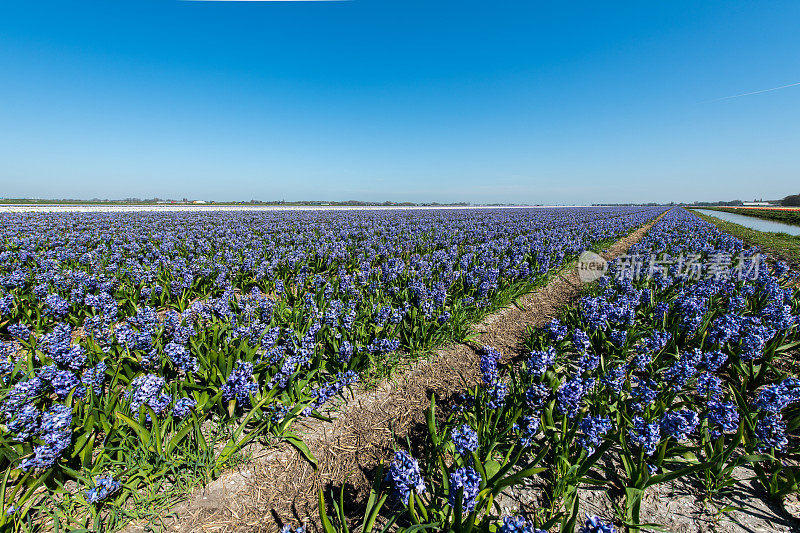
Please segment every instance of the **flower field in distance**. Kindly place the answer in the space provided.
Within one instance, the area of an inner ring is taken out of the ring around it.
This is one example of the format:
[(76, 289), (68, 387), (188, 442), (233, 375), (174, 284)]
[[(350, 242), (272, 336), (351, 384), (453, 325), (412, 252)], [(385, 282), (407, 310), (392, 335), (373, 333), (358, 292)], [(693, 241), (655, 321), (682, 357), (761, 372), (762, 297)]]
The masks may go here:
[(427, 350), (444, 342), (464, 339), (474, 321), (538, 284), (580, 252), (620, 238), (663, 212), (663, 208), (632, 207), (445, 211), (166, 213), (0, 213), (0, 461), (2, 468), (0, 530), (37, 531), (44, 527), (116, 529), (132, 517), (137, 504), (179, 485), (186, 476), (210, 480), (230, 464), (240, 448), (255, 438), (285, 439), (306, 454), (308, 450), (290, 428), (297, 417), (320, 416), (319, 408), (366, 374), (380, 372), (390, 357)]
[[(350, 521), (334, 494), (330, 501), (320, 500), (324, 529), (329, 533), (360, 527), (363, 533), (379, 530), (517, 532), (565, 531), (598, 532), (660, 530), (641, 515), (643, 495), (658, 485), (680, 479), (697, 487), (697, 498), (711, 501), (736, 483), (734, 471), (745, 467), (764, 495), (776, 502), (800, 491), (800, 381), (797, 362), (800, 306), (796, 274), (783, 265), (760, 261), (754, 250), (746, 250), (742, 242), (682, 209), (672, 209), (628, 253), (654, 255), (668, 265), (649, 276), (627, 276), (618, 264), (547, 326), (532, 331), (526, 341), (527, 354), (519, 360), (509, 360), (487, 345), (480, 360), (481, 382), (451, 405), (441, 406), (432, 401), (427, 414), (427, 435), (414, 450), (400, 448), (376, 475), (363, 520)], [(703, 277), (681, 271), (677, 257), (713, 258), (727, 255), (743, 257), (750, 276), (739, 276), (736, 264)], [(509, 511), (497, 504), (506, 488), (523, 486), (535, 477), (539, 504)], [(602, 487), (612, 505), (606, 516), (580, 516), (581, 487)]]

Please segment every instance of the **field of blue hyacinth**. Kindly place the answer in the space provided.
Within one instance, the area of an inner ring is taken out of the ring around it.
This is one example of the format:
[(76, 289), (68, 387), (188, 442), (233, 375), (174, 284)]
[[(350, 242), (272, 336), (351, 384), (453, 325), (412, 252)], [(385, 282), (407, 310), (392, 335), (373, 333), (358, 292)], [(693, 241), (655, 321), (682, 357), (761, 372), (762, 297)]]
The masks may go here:
[[(658, 530), (641, 512), (644, 493), (680, 478), (699, 488), (697, 499), (709, 501), (735, 485), (734, 470), (744, 470), (760, 487), (762, 495), (777, 502), (800, 491), (800, 385), (798, 359), (800, 302), (796, 274), (782, 264), (762, 261), (755, 251), (683, 209), (673, 209), (660, 219), (628, 253), (651, 255), (667, 266), (638, 277), (615, 265), (546, 327), (529, 331), (524, 357), (509, 357), (486, 345), (480, 357), (481, 382), (448, 404), (437, 405), (433, 398), (426, 414), (427, 434), (420, 445), (398, 448), (393, 459), (379, 469), (362, 518), (353, 519), (335, 493), (320, 499), (323, 529), (329, 533), (351, 531), (406, 531), (513, 532), (578, 531), (582, 533)], [(581, 487), (602, 487), (614, 506), (607, 516), (581, 515)], [(743, 261), (702, 276), (681, 268), (680, 256), (702, 259), (739, 256)], [(525, 485), (535, 479), (539, 498), (535, 507), (522, 503), (509, 513), (507, 488)]]
[[(442, 211), (135, 213), (0, 214), (0, 497), (1, 531), (78, 530), (115, 530), (141, 515), (143, 505), (158, 510), (159, 498), (180, 488), (186, 479), (211, 480), (235, 461), (241, 448), (253, 440), (290, 442), (312, 462), (316, 460), (291, 428), (299, 417), (324, 418), (324, 406), (363, 378), (384, 373), (390, 362), (466, 338), (475, 321), (547, 280), (549, 275), (585, 249), (599, 249), (664, 212), (662, 207), (593, 208)], [(491, 508), (488, 494), (539, 467), (525, 466), (549, 458), (554, 449), (539, 449), (542, 436), (561, 412), (513, 404), (523, 382), (505, 382), (487, 354), (485, 382), (453, 417), (463, 429), (453, 435), (458, 442), (475, 442), (474, 460), (462, 445), (452, 461), (427, 456), (424, 477), (409, 485), (417, 460), (401, 454), (391, 468), (393, 494), (410, 509), (397, 518), (399, 525), (415, 519), (485, 523)], [(524, 372), (514, 378), (549, 387), (559, 375), (550, 370), (539, 374)], [(603, 328), (586, 329), (597, 350), (607, 342)], [(755, 371), (752, 362), (742, 367), (756, 372), (747, 387), (774, 376), (771, 371)], [(452, 447), (449, 434), (436, 440), (430, 454)], [(585, 418), (578, 407), (564, 421), (566, 430)], [(461, 482), (458, 503), (438, 494)], [(594, 389), (577, 373), (575, 385), (590, 399)], [(567, 364), (568, 352), (559, 348), (555, 371)], [(438, 468), (457, 476), (436, 486)], [(639, 413), (648, 424), (657, 411), (648, 405)], [(768, 352), (779, 337), (793, 335), (788, 328), (767, 341)], [(670, 354), (682, 336), (677, 333), (665, 343)], [(778, 412), (759, 424), (782, 425)], [(760, 292), (744, 296), (746, 313), (757, 312), (747, 306)], [(552, 521), (560, 493), (554, 487)], [(626, 347), (639, 340), (635, 331), (629, 334)], [(671, 455), (664, 455), (658, 468), (671, 464)], [(723, 393), (717, 401), (733, 401)]]

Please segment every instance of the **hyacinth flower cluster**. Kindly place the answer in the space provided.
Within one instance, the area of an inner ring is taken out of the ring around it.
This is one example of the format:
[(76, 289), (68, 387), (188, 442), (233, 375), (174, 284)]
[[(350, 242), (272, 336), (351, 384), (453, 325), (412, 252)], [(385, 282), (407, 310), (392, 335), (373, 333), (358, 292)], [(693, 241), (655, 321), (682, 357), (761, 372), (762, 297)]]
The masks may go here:
[[(148, 448), (115, 413), (143, 422), (147, 431), (156, 424), (176, 434), (196, 417), (225, 425), (248, 413), (253, 393), (271, 402), (259, 416), (289, 416), (299, 403), (316, 410), (356, 381), (355, 375), (381, 363), (389, 352), (424, 350), (459, 332), (495, 306), (545, 280), (547, 274), (601, 241), (619, 238), (663, 211), (659, 208), (609, 208), (334, 213), (306, 212), (278, 216), (271, 213), (145, 213), (3, 214), (0, 218), (0, 375), (3, 412), (2, 447), (22, 446), (23, 454), (2, 466), (44, 477), (60, 467), (59, 460), (88, 446)], [(68, 428), (42, 430), (43, 417), (58, 405), (70, 405), (73, 413)], [(491, 390), (493, 408), (501, 409), (509, 385), (496, 379)], [(238, 407), (231, 415), (226, 404), (235, 398)], [(532, 418), (527, 425), (529, 434), (536, 423)], [(90, 436), (103, 430), (103, 440)], [(125, 456), (140, 456), (131, 448)]]
[(465, 424), (460, 427), (452, 429), (452, 439), (456, 452), (457, 453), (463, 456), (468, 456), (473, 452), (477, 451), (479, 445), (477, 432), (471, 428), (468, 424)]
[(24, 458), (18, 467), (23, 471), (44, 471), (54, 466), (59, 459), (71, 444), (72, 436), (71, 426), (72, 418), (72, 409), (64, 405), (56, 404), (41, 415), (41, 420), (37, 430), (38, 438), (42, 443), (33, 448), (33, 457)]
[(335, 378), (316, 389), (312, 390), (311, 395), (313, 399), (312, 404), (303, 410), (303, 414), (307, 416), (311, 414), (315, 409), (319, 409), (335, 396), (341, 393), (347, 387), (358, 382), (359, 378), (358, 374), (353, 371), (347, 371), (336, 376)]
[(174, 417), (181, 418), (185, 418), (195, 409), (197, 405), (197, 401), (193, 398), (189, 397), (183, 397), (176, 400), (172, 409), (172, 413)]
[[(126, 392), (126, 398), (130, 403), (130, 408), (133, 413), (138, 415), (140, 408), (144, 405), (152, 409), (156, 415), (162, 414), (172, 402), (172, 398), (168, 393), (164, 392), (165, 379), (153, 374), (147, 374), (136, 378), (132, 381), (129, 388)], [(150, 415), (148, 412), (145, 417), (150, 421)]]
[(236, 400), (240, 405), (249, 406), (251, 403), (251, 396), (257, 394), (259, 390), (259, 384), (254, 380), (253, 371), (253, 363), (242, 361), (238, 361), (235, 368), (231, 372), (222, 388), (222, 394), (223, 400), (227, 401)]
[(491, 346), (484, 346), (480, 358), (480, 367), (482, 379), (488, 394), (487, 407), (491, 409), (496, 409), (502, 406), (507, 393), (507, 387), (505, 383), (499, 379), (498, 365), (502, 358), (502, 354)]
[(499, 533), (547, 533), (543, 529), (535, 528), (521, 516), (507, 516), (503, 518), (502, 523), (498, 529)]
[(605, 435), (612, 429), (612, 425), (610, 419), (605, 417), (597, 417), (587, 416), (580, 422), (579, 427), (580, 433), (579, 442), (580, 446), (584, 448), (589, 455), (593, 454), (597, 446), (601, 444)]
[(616, 533), (616, 529), (613, 524), (602, 520), (601, 518), (595, 515), (587, 515), (585, 523), (583, 525), (580, 529), (580, 533)]
[[(450, 506), (454, 508), (460, 503), (462, 509), (467, 512), (473, 511), (475, 507), (478, 494), (480, 490), (481, 477), (477, 471), (470, 467), (460, 467), (450, 474), (450, 486), (448, 499)], [(460, 494), (461, 496), (460, 502), (458, 500)]]
[(419, 467), (418, 461), (406, 452), (401, 450), (396, 452), (394, 458), (389, 467), (386, 478), (395, 498), (408, 506), (412, 492), (417, 495), (425, 494), (426, 490), (426, 486)]
[(87, 490), (85, 493), (86, 500), (91, 504), (101, 502), (108, 499), (112, 495), (120, 490), (122, 486), (120, 482), (114, 479), (110, 476), (98, 476), (95, 480), (94, 486)]

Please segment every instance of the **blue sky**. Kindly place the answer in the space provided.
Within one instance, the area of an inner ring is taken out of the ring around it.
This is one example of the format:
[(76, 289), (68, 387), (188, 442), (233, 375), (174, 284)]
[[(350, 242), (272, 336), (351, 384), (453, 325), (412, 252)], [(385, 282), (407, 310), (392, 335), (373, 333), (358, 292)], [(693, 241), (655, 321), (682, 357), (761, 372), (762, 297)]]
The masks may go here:
[(355, 0), (347, 2), (202, 2), (133, 0), (65, 2), (0, 2), (0, 196), (62, 198), (183, 197), (213, 199), (302, 199), (551, 203), (628, 202), (776, 198), (800, 191), (800, 86), (736, 98), (719, 98), (800, 82), (800, 2), (595, 2), (436, 2)]

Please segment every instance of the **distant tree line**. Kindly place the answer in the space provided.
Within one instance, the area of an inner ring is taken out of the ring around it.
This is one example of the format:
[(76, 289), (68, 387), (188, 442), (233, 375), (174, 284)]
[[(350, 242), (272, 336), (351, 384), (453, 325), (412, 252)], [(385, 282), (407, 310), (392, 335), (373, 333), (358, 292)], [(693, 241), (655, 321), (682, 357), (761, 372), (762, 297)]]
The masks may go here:
[(703, 206), (742, 206), (744, 201), (738, 200), (732, 200), (730, 201), (703, 202), (695, 202), (690, 205)]
[(787, 196), (781, 201), (781, 205), (784, 206), (800, 207), (800, 194), (791, 195)]

